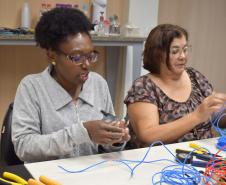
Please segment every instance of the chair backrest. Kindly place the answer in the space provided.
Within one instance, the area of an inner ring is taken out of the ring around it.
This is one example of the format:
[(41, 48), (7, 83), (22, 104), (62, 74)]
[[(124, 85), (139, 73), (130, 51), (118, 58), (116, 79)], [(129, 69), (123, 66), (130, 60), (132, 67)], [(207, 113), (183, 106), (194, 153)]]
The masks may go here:
[(12, 165), (23, 164), (23, 162), (17, 157), (15, 153), (14, 148), (11, 137), (11, 131), (12, 117), (13, 107), (13, 103), (11, 103), (6, 113), (3, 123), (1, 131), (1, 151), (0, 149), (1, 155), (0, 160), (3, 165)]

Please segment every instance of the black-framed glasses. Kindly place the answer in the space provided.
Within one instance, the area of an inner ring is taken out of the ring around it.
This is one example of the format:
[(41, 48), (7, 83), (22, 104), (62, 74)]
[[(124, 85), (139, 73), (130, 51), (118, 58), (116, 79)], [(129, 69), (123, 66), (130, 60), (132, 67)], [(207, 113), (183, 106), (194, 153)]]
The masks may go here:
[(97, 62), (98, 57), (99, 53), (98, 51), (94, 50), (91, 52), (87, 54), (81, 54), (69, 55), (59, 50), (58, 49), (58, 53), (62, 54), (69, 60), (73, 63), (77, 65), (81, 65), (82, 64), (86, 61), (90, 62), (88, 63), (93, 63)]
[(187, 45), (182, 48), (175, 46), (170, 48), (170, 49), (169, 53), (173, 55), (181, 55), (183, 51), (184, 55), (188, 55), (188, 54), (191, 50), (191, 45)]

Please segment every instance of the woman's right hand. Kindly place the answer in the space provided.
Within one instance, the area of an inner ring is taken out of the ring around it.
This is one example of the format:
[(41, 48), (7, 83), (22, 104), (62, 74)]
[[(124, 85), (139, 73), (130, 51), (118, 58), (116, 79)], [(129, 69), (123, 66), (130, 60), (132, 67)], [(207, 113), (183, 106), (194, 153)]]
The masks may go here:
[(213, 113), (217, 111), (224, 106), (224, 104), (226, 101), (226, 94), (220, 93), (216, 93), (214, 92), (213, 94), (205, 98), (203, 101), (197, 108), (194, 112), (196, 115), (198, 119), (198, 122), (199, 124), (208, 120)]
[(83, 124), (84, 126), (87, 130), (91, 139), (94, 143), (101, 144), (112, 144), (120, 142), (125, 135), (125, 130), (124, 128), (120, 128), (119, 123), (115, 121), (109, 123), (102, 120), (95, 120), (97, 121), (92, 121), (84, 122)]

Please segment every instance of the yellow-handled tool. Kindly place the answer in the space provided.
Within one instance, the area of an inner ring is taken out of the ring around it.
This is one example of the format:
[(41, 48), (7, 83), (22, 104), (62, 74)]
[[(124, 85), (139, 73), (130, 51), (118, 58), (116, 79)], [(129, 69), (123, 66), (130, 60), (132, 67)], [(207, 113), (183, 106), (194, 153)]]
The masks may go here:
[(0, 178), (0, 184), (16, 185), (28, 185), (27, 181), (24, 179), (15, 174), (9, 172), (5, 172), (2, 174), (2, 178)]
[(0, 184), (3, 185), (22, 185), (22, 184), (14, 182), (1, 178), (0, 179)]
[(26, 180), (20, 177), (19, 176), (9, 172), (4, 172), (2, 176), (3, 176), (3, 178), (15, 181), (16, 182), (23, 185), (27, 185), (28, 183)]
[(57, 182), (57, 181), (46, 177), (42, 175), (42, 176), (39, 177), (39, 179), (40, 181), (33, 179), (29, 179), (28, 181), (28, 185), (63, 185), (61, 183)]
[(28, 185), (46, 185), (41, 182), (37, 180), (31, 179), (28, 180)]
[(57, 182), (57, 181), (46, 177), (42, 175), (42, 176), (39, 177), (39, 180), (46, 185), (63, 185), (61, 183)]
[(191, 148), (198, 149), (196, 150), (202, 152), (202, 154), (205, 153), (210, 153), (205, 149), (203, 148), (199, 145), (195, 143), (190, 143), (189, 145)]

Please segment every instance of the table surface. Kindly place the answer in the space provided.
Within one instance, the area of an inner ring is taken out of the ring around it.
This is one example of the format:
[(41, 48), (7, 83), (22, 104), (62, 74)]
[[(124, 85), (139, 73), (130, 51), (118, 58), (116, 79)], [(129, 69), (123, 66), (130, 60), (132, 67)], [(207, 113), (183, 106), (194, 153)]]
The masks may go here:
[[(26, 164), (25, 166), (34, 177), (37, 178), (41, 175), (44, 175), (50, 178), (56, 179), (64, 185), (70, 185), (74, 184), (85, 185), (127, 185), (145, 185), (152, 184), (152, 176), (156, 173), (161, 171), (165, 167), (173, 164), (166, 161), (161, 161), (149, 164), (141, 164), (135, 171), (133, 177), (130, 176), (130, 169), (121, 163), (114, 162), (113, 160), (127, 159), (128, 160), (141, 160), (144, 156), (148, 148), (141, 148), (143, 149), (128, 150), (120, 152), (87, 156), (43, 162), (33, 163)], [(166, 159), (175, 160), (173, 156), (162, 146), (154, 146), (150, 151), (147, 156), (146, 160), (150, 161), (151, 160)], [(215, 147), (217, 140), (217, 138), (195, 141), (192, 142), (199, 144), (202, 148), (203, 147), (207, 148), (211, 153), (215, 153), (219, 150)], [(60, 165), (69, 170), (81, 170), (93, 164), (103, 161), (103, 160), (107, 160), (107, 162), (99, 165), (84, 172), (80, 173), (69, 173), (64, 171), (57, 166)], [(175, 149), (180, 148), (178, 149), (192, 150), (189, 146), (189, 142), (183, 142), (185, 143), (180, 143), (165, 145), (175, 155)], [(226, 156), (226, 152), (222, 152), (221, 155)], [(135, 166), (136, 164), (131, 165)]]

